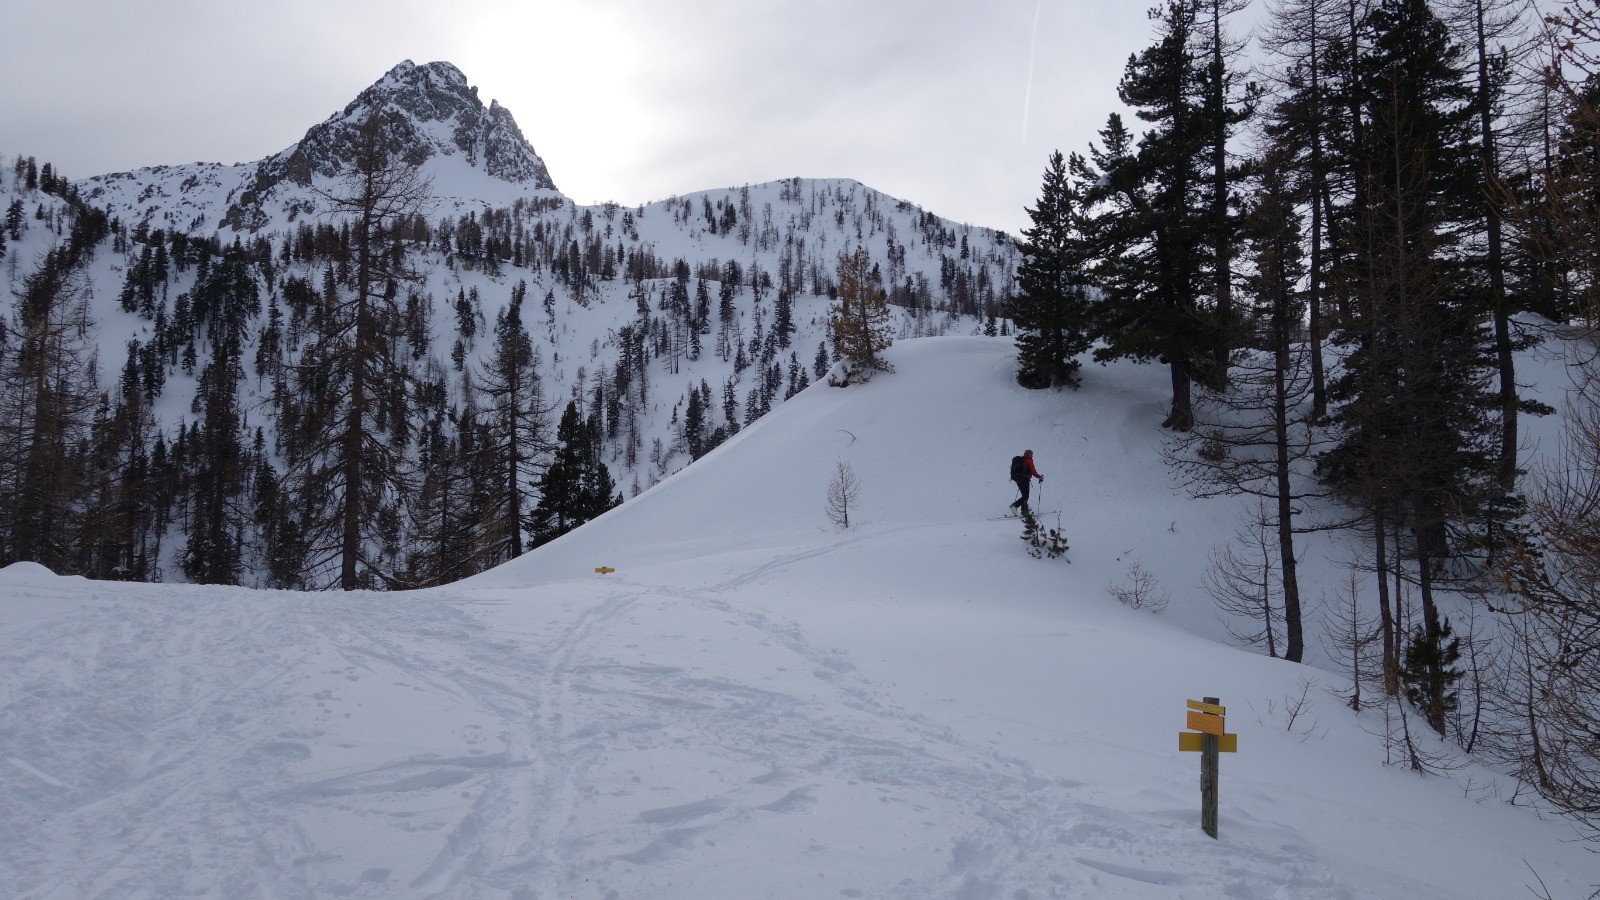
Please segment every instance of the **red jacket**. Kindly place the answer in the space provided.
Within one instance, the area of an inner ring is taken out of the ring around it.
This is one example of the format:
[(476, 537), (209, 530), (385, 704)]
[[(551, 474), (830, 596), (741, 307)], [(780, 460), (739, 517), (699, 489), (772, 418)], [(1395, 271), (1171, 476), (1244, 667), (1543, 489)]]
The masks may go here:
[(1043, 476), (1036, 469), (1032, 456), (1024, 456), (1023, 459), (1026, 467), (1031, 476), (1042, 481)]

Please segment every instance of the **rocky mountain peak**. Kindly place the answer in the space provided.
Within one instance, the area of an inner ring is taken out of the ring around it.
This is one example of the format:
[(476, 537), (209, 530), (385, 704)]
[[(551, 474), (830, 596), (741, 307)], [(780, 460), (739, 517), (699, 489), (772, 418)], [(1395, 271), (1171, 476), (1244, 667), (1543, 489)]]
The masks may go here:
[(439, 61), (418, 65), (407, 59), (393, 68), (340, 111), (309, 130), (296, 145), (258, 164), (253, 182), (232, 201), (221, 224), (244, 230), (256, 230), (272, 218), (266, 207), (275, 196), (280, 199), (289, 185), (310, 186), (315, 178), (335, 179), (348, 171), (357, 129), (371, 114), (380, 117), (391, 156), (416, 167), (462, 163), (492, 178), (526, 190), (557, 190), (545, 166), (521, 132), (509, 110), (495, 102), (486, 107), (463, 73), (450, 63)]

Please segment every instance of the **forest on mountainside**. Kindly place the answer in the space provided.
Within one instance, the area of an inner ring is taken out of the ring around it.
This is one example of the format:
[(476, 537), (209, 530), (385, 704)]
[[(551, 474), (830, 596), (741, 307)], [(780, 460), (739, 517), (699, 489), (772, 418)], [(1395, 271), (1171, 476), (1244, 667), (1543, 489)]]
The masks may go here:
[(279, 587), (394, 589), (442, 584), (489, 568), (563, 534), (696, 459), (824, 375), (840, 358), (826, 310), (836, 299), (841, 247), (860, 252), (872, 290), (895, 309), (887, 338), (995, 328), (1014, 265), (1014, 246), (1001, 234), (953, 224), (853, 183), (788, 181), (679, 198), (636, 208), (581, 208), (560, 197), (535, 197), (433, 217), (417, 171), (390, 156), (375, 118), (373, 138), (351, 175), (316, 198), (331, 214), (301, 219), (285, 233), (191, 235), (107, 216), (48, 165), (18, 155), (0, 174), (0, 195), (7, 197), (2, 264), (14, 298), (0, 337), (0, 374), (7, 386), (0, 446), (0, 561), (36, 560), (65, 575)]
[[(1245, 642), (1297, 663), (1307, 650), (1295, 541), (1312, 530), (1349, 529), (1366, 547), (1353, 569), (1371, 586), (1322, 623), (1353, 676), (1352, 707), (1404, 697), (1427, 730), (1501, 757), (1528, 783), (1591, 827), (1600, 823), (1600, 597), (1593, 576), (1600, 558), (1600, 383), (1594, 198), (1600, 186), (1600, 4), (1587, 0), (1538, 20), (1528, 5), (1500, 0), (1288, 0), (1274, 5), (1253, 45), (1228, 27), (1243, 0), (1169, 0), (1152, 11), (1155, 42), (1130, 58), (1117, 92), (1142, 129), (1115, 111), (1085, 152), (1051, 156), (1021, 249), (1017, 291), (1005, 309), (1018, 331), (1018, 382), (1026, 387), (1076, 386), (1082, 357), (1159, 361), (1171, 374), (1169, 461), (1197, 496), (1239, 494), (1256, 499), (1259, 513), (1208, 574), (1212, 593)], [(1556, 411), (1523, 395), (1515, 363), (1519, 351), (1551, 339), (1571, 352), (1566, 441), (1548, 466), (1528, 470), (1522, 438), (1524, 417)], [(1416, 770), (1435, 765), (1402, 724), (1396, 753)]]

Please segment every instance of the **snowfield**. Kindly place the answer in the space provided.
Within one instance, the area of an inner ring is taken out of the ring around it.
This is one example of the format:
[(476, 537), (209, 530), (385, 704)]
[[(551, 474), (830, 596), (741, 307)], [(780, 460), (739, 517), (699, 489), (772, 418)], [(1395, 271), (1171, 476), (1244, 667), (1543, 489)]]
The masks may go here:
[[(1447, 775), (1421, 777), (1385, 762), (1381, 717), (1343, 706), (1344, 679), (1312, 643), (1316, 665), (1296, 666), (1230, 647), (1200, 584), (1208, 548), (1232, 535), (1238, 502), (1189, 500), (1159, 461), (1163, 368), (1089, 366), (1080, 392), (1028, 392), (1016, 387), (1009, 339), (944, 337), (899, 342), (889, 353), (898, 371), (845, 390), (815, 385), (679, 474), (579, 530), (496, 570), (441, 590), (394, 594), (290, 593), (215, 587), (94, 583), (21, 563), (0, 571), (0, 888), (6, 898), (974, 898), (1516, 898), (1540, 877), (1554, 898), (1583, 898), (1600, 879), (1600, 858), (1512, 784), (1466, 759)], [(1199, 831), (1198, 755), (1177, 752), (1186, 699), (1220, 696), (1240, 752), (1222, 757), (1220, 840)], [(1047, 479), (1035, 505), (1071, 539), (1070, 561), (1030, 558), (1006, 509), (1008, 459), (1029, 447)], [(1107, 595), (1137, 561), (1172, 597), (1166, 613), (1127, 609)], [(849, 530), (828, 522), (824, 495), (840, 460), (863, 485)], [(1338, 590), (1341, 548), (1332, 540), (1307, 548), (1307, 599)]]

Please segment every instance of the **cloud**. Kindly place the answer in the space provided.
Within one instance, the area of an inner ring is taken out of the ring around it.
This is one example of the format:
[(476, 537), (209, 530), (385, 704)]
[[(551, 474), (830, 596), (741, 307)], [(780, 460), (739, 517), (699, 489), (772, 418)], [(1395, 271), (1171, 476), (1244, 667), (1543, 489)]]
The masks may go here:
[[(483, 0), (450, 4), (415, 0), (284, 1), (266, 4), (185, 0), (61, 0), (9, 10), (0, 43), (0, 154), (32, 154), (75, 177), (165, 163), (254, 161), (291, 144), (401, 60), (453, 62), (490, 98), (507, 105), (564, 190), (578, 200), (637, 203), (707, 188), (793, 176), (851, 177), (954, 218), (1013, 230), (1026, 223), (1021, 208), (1034, 201), (1045, 158), (1052, 149), (1083, 149), (1112, 106), (1123, 59), (1149, 41), (1142, 5), (1022, 0), (914, 0), (774, 2), (759, 0)], [(1039, 28), (1030, 95), (1028, 58), (1036, 14)]]

